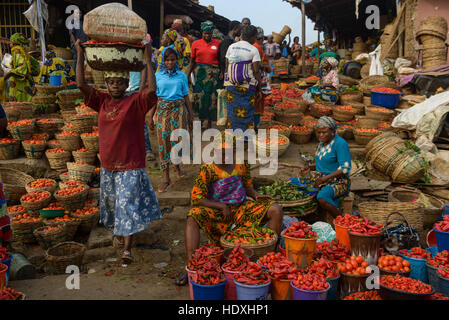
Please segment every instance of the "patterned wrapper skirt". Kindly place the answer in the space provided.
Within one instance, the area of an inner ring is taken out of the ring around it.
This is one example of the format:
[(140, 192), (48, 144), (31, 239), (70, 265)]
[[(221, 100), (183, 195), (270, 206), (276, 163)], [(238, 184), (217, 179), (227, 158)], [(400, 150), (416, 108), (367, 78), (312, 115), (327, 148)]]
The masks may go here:
[(101, 192), (100, 193), (100, 222), (107, 227), (113, 229), (114, 234), (120, 236), (128, 236), (144, 230), (149, 222), (162, 218), (162, 216), (158, 202), (152, 186), (147, 174), (144, 169), (121, 171), (111, 171), (101, 168), (100, 177)]
[(227, 90), (225, 99), (227, 106), (228, 118), (227, 129), (241, 129), (244, 131), (248, 129), (254, 129), (254, 117), (256, 102), (256, 91), (240, 87), (229, 86), (225, 88)]
[(160, 157), (161, 169), (165, 169), (168, 168), (170, 161), (171, 148), (179, 142), (177, 141), (170, 141), (170, 138), (173, 131), (177, 129), (184, 129), (189, 131), (188, 118), (188, 111), (184, 100), (172, 101), (170, 102), (159, 99), (156, 111), (153, 118), (157, 130), (158, 144), (159, 145), (158, 149)]
[(233, 218), (231, 222), (225, 222), (223, 214), (221, 210), (202, 206), (193, 207), (189, 212), (188, 215), (195, 219), (195, 220), (211, 241), (219, 244), (220, 237), (226, 233), (234, 223), (237, 226), (253, 226), (251, 225), (259, 226), (266, 215), (269, 207), (274, 203), (270, 200), (253, 201), (247, 200), (244, 203), (238, 206), (233, 206), (229, 205)]
[(200, 120), (206, 120), (217, 121), (217, 89), (220, 89), (219, 82), (220, 70), (218, 66), (200, 63), (198, 63), (194, 70), (195, 80), (195, 84), (193, 88), (193, 105), (194, 111), (198, 113)]
[(325, 89), (327, 88), (320, 89), (318, 86), (314, 86), (308, 89), (308, 90), (311, 94), (313, 98), (316, 102), (335, 102), (337, 101), (339, 96), (337, 91), (334, 89)]
[[(320, 187), (317, 195), (317, 199), (322, 199), (330, 204), (336, 206), (334, 207), (339, 207), (341, 198), (342, 198), (348, 195), (350, 190), (350, 179), (345, 176), (344, 177), (332, 179), (326, 182), (326, 185)], [(312, 179), (314, 182), (317, 178), (327, 175), (318, 171), (314, 171), (310, 174), (312, 175)]]

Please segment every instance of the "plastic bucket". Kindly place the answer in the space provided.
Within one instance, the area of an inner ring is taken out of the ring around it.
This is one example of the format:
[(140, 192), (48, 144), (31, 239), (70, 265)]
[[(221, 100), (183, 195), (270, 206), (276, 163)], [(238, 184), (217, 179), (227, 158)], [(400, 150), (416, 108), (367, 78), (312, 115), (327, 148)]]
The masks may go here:
[(247, 285), (239, 283), (238, 282), (234, 280), (234, 281), (236, 288), (237, 300), (267, 300), (268, 298), (269, 289), (271, 284), (271, 280), (267, 284), (261, 285)]
[(438, 274), (439, 286), (439, 292), (444, 295), (449, 297), (449, 279), (445, 278)]
[(272, 300), (291, 300), (292, 298), (291, 286), (290, 285), (291, 280), (285, 279), (272, 279), (271, 296)]
[(410, 278), (414, 279), (419, 280), (427, 284), (429, 283), (428, 278), (426, 264), (426, 259), (419, 259), (408, 257), (402, 254), (400, 254), (401, 257), (406, 260), (410, 263), (411, 272), (410, 274)]
[(339, 242), (341, 243), (349, 249), (351, 249), (349, 234), (346, 227), (341, 226), (335, 223), (335, 219), (334, 221), (334, 225), (335, 227), (336, 236)]
[(432, 255), (431, 256), (433, 259), (439, 251), (438, 252), (438, 248), (437, 246), (433, 246), (428, 248), (425, 250)]
[(225, 286), (227, 281), (224, 282), (216, 285), (205, 285), (197, 284), (191, 280), (190, 281), (191, 283), (193, 288), (193, 292), (194, 300), (224, 300), (225, 290)]
[(8, 266), (4, 264), (0, 263), (0, 290), (4, 290), (3, 289), (5, 286), (6, 277), (6, 273), (8, 269)]
[(438, 292), (439, 292), (439, 283), (438, 274), (437, 270), (440, 268), (432, 266), (426, 263), (427, 272), (429, 283), (434, 290)]
[(61, 75), (50, 75), (50, 86), (61, 86), (62, 82), (62, 79)]
[(236, 292), (236, 287), (234, 281), (234, 277), (241, 272), (237, 271), (230, 271), (224, 268), (222, 268), (222, 270), (227, 280), (227, 282), (225, 286), (225, 299), (228, 300), (236, 300), (237, 297)]
[(10, 272), (10, 266), (12, 258), (12, 255), (8, 255), (9, 257), (9, 258), (2, 261), (0, 261), (0, 263), (7, 265), (8, 268), (5, 275), (5, 287), (9, 286), (8, 285), (9, 276)]
[(330, 285), (327, 289), (320, 291), (313, 291), (300, 289), (295, 286), (294, 285), (292, 280), (290, 284), (292, 288), (292, 292), (293, 300), (326, 300), (329, 289), (330, 291)]
[(377, 235), (361, 235), (349, 233), (350, 242), (351, 246), (351, 256), (362, 256), (364, 260), (368, 262), (371, 265), (377, 265), (378, 256), (380, 245), (380, 240), (381, 236), (380, 233)]
[(433, 229), (429, 231), (426, 236), (426, 243), (428, 247), (437, 247), (437, 251), (438, 250), (436, 238), (436, 234), (434, 230)]
[(449, 250), (449, 232), (444, 232), (433, 229), (435, 232), (436, 236), (436, 240), (439, 252), (443, 251), (444, 250)]
[(317, 239), (298, 239), (287, 236), (284, 236), (287, 256), (288, 259), (294, 263), (297, 267), (302, 268), (306, 267), (311, 264), (312, 261)]
[(371, 91), (371, 103), (372, 105), (384, 107), (390, 109), (395, 109), (399, 103), (401, 95), (401, 93), (381, 93), (373, 91)]
[(327, 294), (327, 300), (335, 300), (337, 299), (337, 295), (338, 283), (341, 276), (342, 275), (338, 275), (338, 277), (334, 278), (329, 278), (325, 280), (330, 284), (330, 288)]
[(341, 278), (339, 281), (339, 296), (341, 300), (348, 295), (353, 293), (356, 292), (363, 292), (367, 291), (366, 282), (366, 281), (369, 276), (369, 274), (364, 275), (360, 276), (346, 274), (342, 273), (344, 274), (341, 274)]
[(185, 267), (188, 276), (189, 288), (190, 296), (191, 300), (194, 300), (193, 289), (191, 282), (191, 279), (192, 275), (196, 273), (196, 271), (190, 271), (186, 265), (186, 269)]

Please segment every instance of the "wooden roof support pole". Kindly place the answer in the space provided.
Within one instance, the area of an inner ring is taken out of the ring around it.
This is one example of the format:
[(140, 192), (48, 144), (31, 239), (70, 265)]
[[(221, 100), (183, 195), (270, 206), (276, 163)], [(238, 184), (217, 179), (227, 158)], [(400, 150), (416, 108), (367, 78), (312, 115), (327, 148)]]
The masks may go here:
[(161, 41), (164, 30), (164, 25), (165, 7), (165, 2), (164, 0), (160, 0), (160, 41)]
[(128, 0), (128, 7), (132, 10), (133, 10), (132, 5), (132, 0)]
[(318, 48), (317, 52), (318, 58), (320, 55), (320, 32), (318, 29), (318, 41), (317, 39), (318, 43)]
[[(404, 53), (404, 49), (403, 51), (404, 45), (404, 37), (402, 33), (403, 32), (398, 33), (400, 34), (398, 42), (398, 48), (399, 52), (398, 53), (398, 57), (403, 57)], [(402, 30), (403, 26), (405, 26), (405, 21), (403, 22), (401, 17), (398, 28), (400, 30)], [(399, 12), (401, 8), (400, 3), (398, 2), (396, 2), (396, 12)], [(404, 13), (405, 15), (405, 11), (404, 9)], [(404, 5), (405, 7), (405, 4)]]
[(303, 1), (301, 0), (301, 4), (302, 22), (302, 73), (305, 78), (306, 72), (306, 68), (305, 64), (306, 48), (305, 50), (306, 44), (306, 31), (305, 33), (306, 23), (305, 6)]

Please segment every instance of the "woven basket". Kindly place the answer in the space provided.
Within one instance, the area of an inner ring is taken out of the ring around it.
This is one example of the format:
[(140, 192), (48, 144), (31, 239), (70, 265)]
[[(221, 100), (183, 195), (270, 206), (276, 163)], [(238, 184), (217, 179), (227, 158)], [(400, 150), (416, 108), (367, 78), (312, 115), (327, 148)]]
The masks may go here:
[[(272, 148), (270, 146), (268, 150), (267, 147), (265, 143), (259, 143), (259, 141), (257, 139), (255, 143), (256, 144), (258, 155), (259, 153), (263, 155), (270, 156)], [(280, 157), (287, 151), (289, 144), (290, 146), (290, 141), (288, 137), (284, 136), (285, 135), (278, 134), (278, 138), (282, 138), (281, 137), (287, 140), (287, 143), (283, 145), (278, 146), (278, 157)]]
[(373, 75), (375, 76), (370, 76), (364, 79), (360, 80), (360, 86), (363, 91), (371, 91), (371, 89), (381, 86), (389, 81), (389, 78), (386, 76)]
[(64, 103), (68, 103), (76, 101), (78, 99), (84, 98), (84, 96), (82, 92), (78, 89), (73, 89), (75, 90), (67, 90), (61, 91), (56, 94), (58, 98), (58, 100)]
[(399, 212), (404, 215), (408, 222), (420, 232), (424, 231), (423, 230), (423, 209), (421, 205), (416, 203), (406, 202), (364, 202), (357, 205), (361, 216), (369, 219), (373, 221), (377, 224), (381, 224), (384, 225), (387, 217), (390, 213), (395, 212)]
[(71, 181), (75, 181), (79, 183), (79, 184), (75, 186), (83, 186), (87, 188), (89, 188), (87, 184), (80, 182), (81, 181), (72, 180), (68, 179), (70, 180), (67, 180), (59, 182), (59, 188), (62, 189), (69, 187), (73, 187), (75, 185), (70, 185), (65, 182)]
[(53, 181), (53, 185), (45, 187), (31, 187), (30, 185), (32, 182), (27, 183), (25, 187), (27, 192), (30, 193), (35, 192), (46, 191), (52, 194), (54, 193), (57, 187), (57, 185), (56, 181), (52, 179), (47, 179)]
[(62, 227), (49, 231), (44, 231), (44, 229), (48, 227), (46, 226), (37, 228), (33, 233), (36, 239), (43, 249), (47, 249), (59, 243), (63, 242), (67, 240), (67, 236), (65, 228), (63, 224)]
[[(67, 173), (66, 175), (62, 174), (59, 175), (61, 181), (64, 182), (68, 181), (69, 179), (70, 181), (70, 177)], [(66, 172), (68, 173), (68, 171)]]
[(89, 190), (88, 199), (90, 199), (99, 200), (100, 198), (100, 194), (101, 188), (90, 188)]
[(285, 58), (281, 58), (277, 60), (274, 60), (273, 63), (275, 74), (286, 73), (288, 74), (289, 70), (289, 60)]
[(33, 96), (31, 101), (33, 105), (44, 105), (53, 104), (55, 103), (57, 98), (55, 94), (54, 96), (53, 94), (51, 95), (37, 95)]
[(82, 152), (72, 151), (73, 159), (74, 157), (75, 162), (78, 162), (87, 163), (91, 165), (94, 165), (95, 162), (97, 157), (96, 155), (97, 153), (92, 151)]
[(370, 158), (369, 155), (370, 153), (378, 148), (382, 147), (383, 144), (388, 143), (392, 139), (391, 137), (399, 138), (402, 141), (397, 135), (391, 132), (385, 132), (378, 136), (377, 136), (370, 141), (371, 142), (367, 144), (365, 148), (365, 153), (368, 159)]
[(66, 234), (66, 241), (72, 241), (76, 233), (81, 222), (80, 220), (76, 219), (72, 221), (54, 221), (54, 219), (43, 219), (43, 224), (46, 226), (54, 226), (59, 225), (59, 224), (64, 226)]
[[(329, 105), (322, 103), (315, 103), (310, 106), (310, 111), (311, 115), (315, 117), (315, 118), (319, 118), (323, 116), (329, 116), (332, 114), (333, 110), (333, 108)], [(319, 106), (324, 107), (324, 109), (320, 109), (316, 108)]]
[(84, 114), (90, 112), (96, 112), (96, 111), (89, 107), (85, 107), (81, 108), (82, 107), (78, 106), (76, 107), (75, 108), (75, 109), (78, 115), (79, 114)]
[(98, 153), (99, 151), (99, 136), (86, 136), (82, 134), (81, 133), (81, 138), (84, 145), (88, 151), (90, 151)]
[(72, 117), (69, 122), (73, 127), (73, 131), (77, 132), (79, 134), (92, 132), (92, 127), (96, 125), (95, 118), (95, 116), (91, 115), (77, 115), (73, 117)]
[(360, 82), (359, 81), (350, 77), (342, 75), (343, 74), (338, 74), (340, 84), (350, 86), (356, 85)]
[(8, 126), (7, 129), (15, 140), (21, 140), (19, 141), (30, 139), (33, 134), (34, 134), (35, 130), (35, 121), (33, 121), (32, 124), (28, 125), (14, 126), (15, 127)]
[(45, 123), (43, 122), (38, 120), (36, 124), (40, 132), (44, 132), (50, 134), (48, 135), (52, 136), (57, 132), (64, 126), (64, 121), (61, 119), (57, 119), (53, 118), (51, 119), (52, 123)]
[(300, 112), (283, 112), (285, 113), (275, 115), (275, 119), (280, 122), (287, 125), (298, 125), (301, 123), (302, 117), (302, 113)]
[(92, 174), (95, 168), (95, 166), (89, 165), (77, 164), (73, 162), (68, 162), (67, 164), (67, 168), (69, 173), (70, 179), (73, 180), (79, 181), (85, 183), (89, 183), (92, 177)]
[(379, 149), (379, 151), (372, 156), (373, 166), (378, 170), (385, 173), (389, 172), (390, 166), (394, 169), (394, 164), (396, 164), (396, 161), (399, 161), (403, 154), (400, 150), (402, 146), (398, 145), (394, 145), (392, 146), (388, 145), (383, 148)]
[(296, 144), (305, 144), (309, 142), (310, 142), (311, 138), (312, 138), (313, 130), (312, 130), (308, 132), (294, 131), (292, 131), (289, 138), (291, 142), (295, 143)]
[(3, 190), (7, 201), (19, 201), (22, 196), (27, 193), (25, 188), (26, 184), (34, 180), (34, 178), (20, 171), (12, 169), (4, 168), (0, 168), (0, 180), (3, 184)]
[(53, 139), (47, 142), (48, 149), (52, 149), (61, 148), (61, 146), (58, 140), (56, 139), (55, 138), (53, 142)]
[(78, 227), (78, 232), (86, 234), (86, 233), (90, 233), (93, 228), (98, 224), (100, 216), (99, 212), (87, 215), (78, 215), (72, 212), (71, 216), (79, 220), (80, 220), (80, 224)]
[(357, 102), (355, 102), (354, 101), (347, 104), (348, 105), (352, 106), (356, 111), (355, 115), (364, 115), (365, 113), (365, 106), (367, 106), (363, 103)]
[(56, 55), (56, 56), (65, 60), (70, 60), (73, 58), (73, 54), (72, 51), (67, 49), (68, 48), (57, 47), (53, 49), (53, 51)]
[(15, 241), (20, 242), (26, 244), (35, 243), (36, 239), (33, 233), (36, 229), (42, 226), (42, 221), (38, 221), (36, 222), (25, 222), (19, 223), (11, 222), (11, 228), (14, 238)]
[(82, 209), (84, 207), (84, 203), (87, 198), (88, 192), (90, 191), (86, 187), (83, 191), (73, 195), (67, 196), (61, 196), (56, 193), (54, 195), (57, 201), (61, 203), (65, 210), (70, 211), (74, 211), (78, 209)]
[[(278, 238), (277, 234), (275, 232), (273, 239), (265, 243), (259, 244), (240, 244), (240, 246), (244, 249), (251, 249), (254, 253), (253, 258), (256, 259), (262, 257), (269, 252), (271, 252), (275, 250), (276, 245)], [(239, 244), (232, 243), (225, 240), (226, 235), (223, 235), (220, 239), (220, 244), (223, 249), (232, 248), (233, 248)]]
[(347, 105), (351, 103), (352, 102), (362, 102), (363, 98), (363, 93), (360, 91), (353, 91), (355, 92), (350, 92), (341, 94), (340, 97), (340, 104), (343, 105)]
[(5, 143), (1, 143), (0, 146), (0, 160), (9, 160), (13, 159), (18, 158), (20, 151), (21, 147), (20, 145), (20, 141), (13, 141), (15, 142)]
[(383, 132), (361, 132), (357, 130), (353, 130), (354, 138), (356, 143), (361, 145), (365, 145), (369, 143), (373, 138), (382, 133)]
[[(27, 212), (26, 208), (23, 209), (23, 210), (15, 212), (11, 212), (7, 211), (9, 212), (7, 213), (10, 218), (12, 218), (20, 214), (23, 214)], [(8, 207), (9, 210), (12, 207)]]
[(76, 106), (74, 101), (64, 102), (59, 101), (58, 103), (61, 110), (64, 111), (70, 111), (72, 110), (76, 112)]
[(341, 127), (340, 126), (337, 130), (337, 135), (345, 139), (346, 140), (350, 140), (354, 139), (353, 129), (349, 129)]
[[(372, 107), (366, 106), (365, 109), (365, 113), (368, 118), (376, 119), (382, 121), (387, 121), (391, 119), (393, 117), (394, 113), (393, 111), (385, 108), (379, 107)], [(373, 108), (380, 108), (385, 110), (385, 112), (379, 111), (377, 111)]]
[(30, 144), (23, 141), (22, 140), (22, 144), (26, 157), (30, 159), (41, 159), (44, 153), (47, 146), (47, 143), (45, 142), (41, 144)]
[(61, 114), (62, 118), (66, 123), (70, 123), (71, 119), (77, 114), (75, 109), (68, 109), (66, 110), (61, 110)]
[(22, 198), (20, 199), (21, 205), (27, 209), (27, 211), (37, 211), (48, 206), (50, 203), (52, 198), (52, 194), (50, 192), (46, 191), (41, 191), (44, 192), (48, 195), (48, 197), (42, 200), (34, 202), (27, 202), (22, 200)]
[(288, 130), (278, 130), (278, 134), (281, 134), (288, 137), (291, 133), (291, 126), (281, 122), (277, 121), (272, 121), (268, 123), (263, 125), (259, 125), (259, 128), (262, 129), (267, 129), (267, 136), (269, 135), (269, 131), (268, 128), (272, 126), (277, 125), (288, 127)]
[(81, 140), (79, 135), (71, 136), (63, 136), (57, 133), (56, 138), (60, 143), (62, 148), (66, 151), (75, 151), (81, 148)]
[(426, 159), (421, 155), (417, 153), (413, 152), (410, 156), (405, 158), (398, 164), (396, 166), (391, 176), (394, 182), (409, 183), (413, 183), (423, 178), (424, 176), (424, 171)]
[(396, 135), (387, 135), (381, 134), (374, 139), (370, 141), (370, 142), (365, 148), (366, 159), (370, 161), (375, 161), (378, 156), (382, 156), (382, 151), (388, 148), (395, 147), (398, 151), (401, 149), (405, 149), (406, 146), (403, 140)]
[(71, 161), (71, 156), (70, 152), (67, 151), (63, 153), (53, 153), (46, 151), (46, 156), (49, 162), (50, 166), (50, 168), (54, 170), (58, 170), (67, 169), (67, 162)]
[(45, 85), (36, 84), (35, 87), (36, 89), (38, 94), (55, 95), (57, 92), (65, 89), (65, 86), (61, 85), (62, 86), (51, 86), (47, 84), (48, 85), (43, 84)]
[(75, 265), (81, 267), (84, 255), (86, 248), (83, 244), (69, 241), (60, 243), (50, 248), (46, 252), (46, 258), (50, 263), (54, 270), (58, 272), (65, 272), (68, 265)]
[(331, 111), (333, 112), (332, 116), (335, 120), (343, 122), (347, 122), (353, 120), (356, 113), (356, 112), (355, 108), (353, 111), (342, 110), (337, 108), (335, 108)]
[(20, 112), (20, 119), (18, 120), (29, 119), (33, 117), (33, 106), (31, 102), (26, 102), (16, 103), (18, 102), (10, 103), (6, 102), (1, 105), (5, 108), (13, 107), (16, 110)]
[(278, 200), (275, 202), (281, 206), (281, 207), (286, 208), (303, 206), (307, 205), (315, 201), (315, 197), (313, 196), (306, 197), (308, 198), (292, 201), (288, 201)]
[(5, 112), (7, 119), (8, 122), (14, 122), (19, 120), (20, 118), (21, 113), (19, 110), (9, 107), (11, 108), (5, 108)]
[(418, 28), (417, 29), (416, 36), (418, 37), (424, 34), (431, 34), (439, 37), (443, 39), (444, 40), (446, 40), (448, 29), (448, 25), (445, 17), (441, 16), (429, 16), (424, 19), (421, 22)]

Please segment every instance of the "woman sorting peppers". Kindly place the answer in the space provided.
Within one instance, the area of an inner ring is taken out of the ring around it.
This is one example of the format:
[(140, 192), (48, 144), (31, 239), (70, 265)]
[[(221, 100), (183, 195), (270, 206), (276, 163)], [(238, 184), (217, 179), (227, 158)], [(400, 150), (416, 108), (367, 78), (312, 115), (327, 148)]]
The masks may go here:
[(312, 102), (331, 102), (335, 103), (338, 99), (339, 95), (338, 91), (340, 86), (338, 75), (338, 67), (339, 63), (338, 60), (332, 57), (328, 57), (323, 59), (320, 63), (320, 67), (318, 72), (319, 78), (320, 76), (319, 84), (308, 89), (303, 95), (303, 99)]
[(321, 208), (335, 217), (341, 214), (339, 207), (341, 198), (347, 196), (350, 190), (350, 183), (349, 174), (351, 170), (351, 157), (349, 147), (346, 141), (341, 137), (336, 134), (337, 125), (334, 119), (326, 116), (319, 118), (316, 128), (317, 135), (320, 142), (315, 155), (315, 165), (306, 167), (300, 170), (300, 175), (304, 176), (310, 173), (314, 183), (314, 187), (319, 189), (317, 196), (318, 202)]

